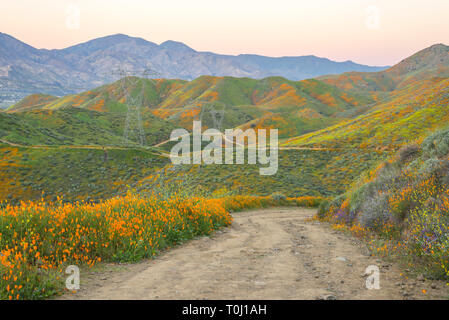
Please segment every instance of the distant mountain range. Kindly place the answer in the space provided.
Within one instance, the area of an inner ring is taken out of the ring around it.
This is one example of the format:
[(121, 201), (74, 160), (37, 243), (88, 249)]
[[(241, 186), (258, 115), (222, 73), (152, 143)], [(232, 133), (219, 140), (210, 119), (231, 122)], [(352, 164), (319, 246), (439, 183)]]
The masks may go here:
[(9, 35), (0, 32), (0, 106), (7, 107), (33, 92), (60, 96), (81, 92), (118, 79), (112, 72), (120, 69), (135, 70), (153, 69), (159, 73), (161, 78), (192, 80), (202, 75), (244, 77), (259, 79), (271, 76), (281, 76), (291, 80), (300, 80), (330, 74), (338, 74), (351, 71), (368, 72), (381, 71), (388, 67), (376, 67), (357, 64), (351, 61), (337, 62), (314, 56), (282, 57), (276, 58), (245, 54), (235, 56), (196, 51), (181, 42), (167, 41), (159, 45), (142, 39), (119, 34), (96, 39), (60, 50), (37, 49), (20, 41)]

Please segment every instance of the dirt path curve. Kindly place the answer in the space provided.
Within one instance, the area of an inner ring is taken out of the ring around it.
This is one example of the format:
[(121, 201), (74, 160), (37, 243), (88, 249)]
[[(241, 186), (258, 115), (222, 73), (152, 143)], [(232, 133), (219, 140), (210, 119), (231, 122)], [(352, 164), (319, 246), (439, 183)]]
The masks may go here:
[[(363, 251), (363, 246), (359, 245), (350, 237), (332, 230), (328, 226), (315, 222), (307, 222), (306, 218), (313, 215), (314, 210), (297, 208), (275, 208), (249, 211), (234, 214), (234, 222), (231, 227), (217, 232), (210, 237), (199, 238), (164, 253), (155, 259), (142, 262), (137, 264), (116, 266), (110, 265), (87, 275), (81, 274), (81, 290), (74, 294), (69, 292), (60, 298), (64, 299), (377, 299), (442, 298), (447, 297), (443, 284), (404, 279), (395, 266), (381, 261)], [(380, 269), (380, 290), (366, 290), (364, 272), (369, 265), (377, 265)], [(427, 289), (426, 294), (422, 293), (422, 289)]]

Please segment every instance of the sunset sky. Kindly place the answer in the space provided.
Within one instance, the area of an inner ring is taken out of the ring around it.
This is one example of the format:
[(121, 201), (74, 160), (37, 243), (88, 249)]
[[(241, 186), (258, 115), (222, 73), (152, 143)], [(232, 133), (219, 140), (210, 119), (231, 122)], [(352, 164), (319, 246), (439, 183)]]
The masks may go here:
[(159, 43), (169, 40), (181, 41), (198, 51), (209, 51), (226, 54), (252, 53), (271, 56), (292, 56), (312, 54), (338, 61), (352, 60), (359, 63), (374, 65), (391, 65), (419, 50), (436, 43), (449, 44), (449, 0), (443, 0), (275, 0), (228, 0), (224, 1), (210, 0), (172, 0), (168, 1), (126, 0), (1, 0), (0, 5), (0, 31), (11, 35), (37, 48), (62, 48), (102, 36), (118, 33), (122, 33)]

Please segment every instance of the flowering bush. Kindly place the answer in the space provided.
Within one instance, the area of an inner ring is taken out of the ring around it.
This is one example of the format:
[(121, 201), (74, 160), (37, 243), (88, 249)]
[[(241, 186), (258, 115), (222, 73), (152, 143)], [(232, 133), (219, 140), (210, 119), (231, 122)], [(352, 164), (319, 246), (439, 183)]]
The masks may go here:
[(449, 148), (449, 129), (438, 131), (425, 139), (421, 148), (416, 145), (402, 148), (394, 159), (380, 164), (377, 169), (367, 174), (357, 187), (349, 191), (321, 208), (318, 218), (328, 220), (339, 226), (345, 225), (366, 237), (367, 233), (374, 232), (382, 237), (391, 244), (390, 249), (384, 246), (376, 249), (383, 252), (392, 249), (399, 250), (423, 265), (432, 267), (427, 271), (443, 277), (449, 277), (449, 166), (448, 162)]

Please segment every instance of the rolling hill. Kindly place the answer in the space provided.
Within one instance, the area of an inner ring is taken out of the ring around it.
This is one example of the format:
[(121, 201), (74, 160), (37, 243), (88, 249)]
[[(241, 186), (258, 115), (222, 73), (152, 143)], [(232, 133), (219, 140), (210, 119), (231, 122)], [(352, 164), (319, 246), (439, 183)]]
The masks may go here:
[[(33, 94), (0, 114), (1, 161), (0, 182), (4, 189), (0, 201), (7, 198), (11, 201), (34, 198), (43, 190), (48, 197), (63, 196), (68, 200), (87, 198), (98, 200), (126, 190), (128, 185), (143, 190), (165, 183), (186, 183), (203, 186), (209, 190), (225, 190), (236, 193), (266, 195), (277, 191), (289, 196), (334, 196), (343, 193), (362, 174), (393, 155), (402, 145), (422, 139), (430, 132), (447, 124), (449, 119), (449, 78), (446, 73), (448, 46), (436, 45), (422, 51), (387, 70), (376, 73), (354, 73), (297, 81), (293, 81), (278, 77), (259, 79), (205, 76), (189, 81), (185, 80), (149, 79), (130, 77), (77, 94), (58, 97)], [(278, 128), (283, 139), (279, 152), (279, 170), (275, 176), (260, 177), (257, 165), (210, 166), (172, 166), (161, 148), (150, 147), (165, 141), (173, 128), (190, 128), (194, 119), (202, 119), (206, 127), (216, 126), (210, 114), (212, 109), (225, 110), (221, 128)], [(141, 105), (143, 125), (147, 144), (144, 148), (133, 140), (123, 141), (123, 131), (127, 110), (129, 104)]]
[(206, 128), (214, 125), (210, 113), (211, 108), (224, 112), (221, 129), (238, 127), (269, 128), (279, 128), (280, 137), (286, 138), (323, 128), (354, 116), (365, 111), (366, 107), (373, 104), (375, 100), (371, 94), (349, 93), (317, 80), (292, 81), (279, 77), (272, 77), (259, 80), (243, 78), (203, 76), (192, 81), (159, 79), (153, 80), (130, 77), (77, 95), (70, 95), (60, 98), (42, 95), (31, 95), (8, 109), (6, 113), (16, 115), (22, 118), (26, 117), (27, 110), (33, 110), (35, 115), (44, 110), (59, 110), (61, 115), (68, 108), (77, 108), (96, 112), (104, 117), (111, 116), (125, 118), (128, 104), (139, 104), (142, 108), (142, 116), (147, 117), (156, 117), (173, 125), (190, 129), (194, 120), (202, 119)]
[[(120, 146), (126, 145), (130, 147), (137, 146), (137, 141), (130, 139), (125, 139), (123, 134), (125, 123), (123, 114), (106, 113), (93, 110), (71, 107), (60, 110), (35, 110), (12, 114), (0, 113), (0, 139), (7, 142), (28, 146), (37, 145), (75, 145)], [(166, 139), (176, 126), (148, 113), (142, 116), (142, 122), (146, 142), (150, 145), (156, 144)]]
[[(377, 73), (353, 73), (340, 76), (319, 78), (320, 82), (332, 85), (348, 94), (362, 93), (374, 101), (358, 110), (362, 114), (353, 114), (353, 118), (340, 121), (334, 125), (286, 140), (281, 144), (279, 172), (273, 177), (261, 177), (257, 175), (256, 167), (247, 166), (239, 168), (231, 168), (224, 166), (199, 166), (169, 171), (166, 180), (186, 179), (218, 189), (223, 185), (230, 189), (238, 189), (241, 193), (268, 194), (273, 191), (280, 191), (287, 195), (317, 195), (334, 196), (345, 192), (359, 176), (383, 160), (389, 159), (402, 146), (411, 142), (420, 142), (431, 132), (449, 124), (449, 74), (445, 74), (448, 64), (448, 47), (443, 45), (435, 45), (420, 52), (388, 70)], [(314, 115), (314, 111), (302, 111), (303, 115)], [(337, 78), (342, 78), (342, 82), (335, 82)], [(143, 181), (143, 186), (148, 185)]]
[(350, 120), (343, 121), (333, 126), (295, 138), (289, 139), (284, 145), (289, 146), (340, 148), (367, 148), (397, 150), (400, 146), (422, 138), (429, 132), (448, 123), (449, 119), (449, 79), (438, 77), (415, 82), (402, 89), (395, 90), (391, 94), (392, 98), (388, 102), (380, 103), (367, 113)]
[(319, 79), (329, 84), (336, 86), (342, 90), (359, 91), (389, 92), (407, 87), (415, 82), (435, 77), (440, 78), (445, 78), (449, 77), (449, 46), (442, 44), (437, 44), (424, 49), (409, 57), (392, 67), (379, 72), (368, 72), (364, 73), (356, 72), (344, 73), (340, 75), (332, 75), (319, 77)]
[(353, 119), (344, 121), (328, 128), (291, 139), (286, 142), (287, 146), (300, 146), (360, 148), (368, 147), (373, 148), (395, 150), (402, 145), (421, 138), (431, 131), (449, 122), (449, 46), (439, 44), (429, 47), (402, 61), (397, 65), (387, 70), (376, 73), (356, 73), (346, 74), (336, 77), (320, 78), (324, 82), (352, 92), (371, 92), (374, 96), (379, 95), (384, 99), (375, 104), (370, 111)]

